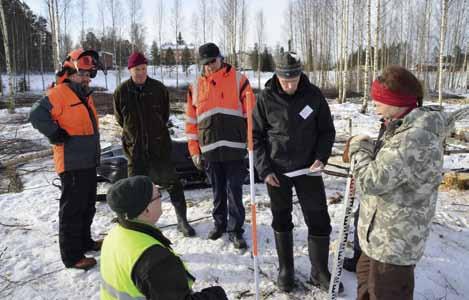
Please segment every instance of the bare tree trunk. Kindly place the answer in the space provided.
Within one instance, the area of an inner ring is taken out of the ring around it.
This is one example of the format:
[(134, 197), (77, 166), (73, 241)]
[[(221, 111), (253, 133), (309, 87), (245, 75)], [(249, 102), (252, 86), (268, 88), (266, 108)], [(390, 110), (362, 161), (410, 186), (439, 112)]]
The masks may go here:
[(469, 62), (468, 58), (469, 52), (469, 43), (468, 41), (465, 54), (465, 58), (464, 63), (466, 76), (465, 87), (466, 91), (469, 90)]
[(371, 44), (371, 0), (367, 0), (367, 43), (365, 53), (365, 64), (364, 85), (363, 100), (362, 104), (361, 113), (366, 113), (367, 109), (368, 101), (368, 95), (369, 73), (369, 64), (370, 60)]
[(181, 21), (181, 0), (174, 0), (173, 15), (173, 28), (175, 32), (176, 49), (175, 53), (176, 63), (176, 88), (178, 88), (179, 79), (178, 77), (179, 65), (180, 63), (178, 49), (179, 43), (178, 34), (180, 29)]
[[(339, 1), (341, 2), (337, 1), (336, 6), (336, 11), (337, 17), (336, 19), (337, 37), (339, 40), (337, 54), (338, 69), (336, 73), (336, 80), (338, 88), (338, 104), (342, 103), (342, 89), (343, 85), (342, 78), (343, 62), (344, 40), (343, 35), (344, 37), (343, 22), (344, 18), (343, 9), (343, 0)], [(342, 5), (338, 4), (342, 2)]]
[(439, 105), (442, 106), (442, 100), (443, 78), (442, 80), (443, 74), (443, 63), (444, 49), (446, 34), (446, 29), (448, 6), (448, 0), (441, 0), (441, 15), (440, 32), (439, 55), (439, 76), (438, 81)]
[[(11, 65), (10, 54), (10, 50), (8, 42), (9, 40), (8, 35), (8, 31), (7, 22), (4, 10), (4, 0), (0, 0), (0, 15), (2, 24), (1, 25), (3, 39), (3, 43), (5, 55), (5, 60), (7, 72), (9, 79), (8, 81), (9, 85), (9, 94), (8, 113), (15, 113), (15, 101), (13, 96), (14, 94), (13, 77)], [(1, 80), (0, 83), (1, 85)]]
[(376, 21), (375, 40), (374, 56), (373, 65), (373, 80), (375, 80), (377, 75), (378, 67), (378, 57), (379, 43), (380, 23), (380, 15), (381, 7), (380, 9), (381, 1), (382, 0), (376, 0)]
[(58, 9), (56, 3), (58, 2), (55, 0), (47, 0), (48, 13), (49, 17), (49, 21), (51, 29), (52, 41), (52, 48), (53, 62), (54, 68), (56, 72), (61, 68), (60, 54), (59, 31)]
[(343, 30), (344, 32), (343, 41), (344, 45), (343, 60), (343, 64), (344, 66), (342, 76), (342, 90), (341, 103), (344, 103), (346, 100), (346, 93), (348, 85), (347, 86), (348, 64), (348, 42), (349, 10), (349, 0), (344, 0), (343, 3), (344, 6), (343, 9), (345, 17), (344, 18), (344, 26)]
[(206, 43), (207, 31), (207, 13), (208, 15), (207, 6), (207, 0), (199, 0), (200, 17), (202, 28), (203, 39), (202, 40), (204, 45)]
[(264, 38), (264, 25), (265, 27), (264, 16), (263, 11), (262, 10), (257, 13), (257, 18), (256, 29), (257, 33), (258, 51), (258, 88), (261, 89), (261, 58), (262, 46)]
[[(158, 3), (157, 9), (158, 21), (158, 42), (160, 49), (160, 56), (162, 57), (161, 47), (162, 45), (162, 35), (163, 21), (164, 11), (163, 0), (159, 0)], [(164, 84), (164, 76), (162, 59), (160, 59), (160, 66), (161, 80)]]

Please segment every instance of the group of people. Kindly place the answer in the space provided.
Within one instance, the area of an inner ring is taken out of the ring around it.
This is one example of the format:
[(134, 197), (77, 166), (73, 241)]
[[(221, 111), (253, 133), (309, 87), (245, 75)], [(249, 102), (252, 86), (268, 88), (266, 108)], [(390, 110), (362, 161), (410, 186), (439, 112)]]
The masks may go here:
[[(191, 288), (195, 279), (171, 247), (171, 243), (155, 225), (162, 213), (160, 189), (167, 190), (176, 213), (179, 231), (187, 238), (197, 233), (187, 220), (187, 209), (183, 189), (171, 161), (171, 140), (167, 125), (169, 117), (169, 92), (163, 84), (147, 75), (147, 61), (142, 53), (133, 53), (127, 61), (131, 77), (116, 89), (113, 96), (115, 119), (123, 129), (122, 142), (128, 161), (128, 178), (120, 180), (109, 189), (107, 199), (109, 206), (117, 215), (118, 222), (103, 241), (92, 241), (90, 228), (95, 212), (96, 184), (96, 168), (100, 160), (98, 120), (89, 85), (97, 70), (98, 55), (95, 51), (79, 49), (70, 53), (57, 76), (57, 84), (49, 89), (47, 95), (31, 108), (30, 119), (33, 125), (53, 143), (54, 162), (62, 184), (59, 215), (59, 245), (63, 263), (67, 267), (87, 270), (96, 265), (96, 259), (84, 256), (87, 251), (101, 251), (101, 299), (227, 299), (225, 291), (219, 285), (194, 293)], [(199, 61), (203, 71), (190, 86), (187, 94), (186, 130), (189, 152), (196, 167), (206, 172), (213, 190), (213, 226), (208, 235), (209, 239), (216, 240), (226, 233), (235, 248), (245, 249), (249, 246), (244, 238), (245, 209), (242, 200), (242, 185), (246, 176), (247, 115), (253, 115), (253, 139), (256, 169), (260, 178), (264, 180), (271, 203), (272, 223), (279, 267), (277, 283), (279, 290), (290, 292), (295, 286), (292, 209), (292, 190), (295, 189), (307, 228), (307, 243), (311, 267), (310, 280), (314, 286), (328, 291), (331, 275), (328, 266), (331, 227), (324, 184), (321, 174), (330, 157), (336, 134), (330, 108), (319, 88), (312, 84), (302, 70), (301, 61), (294, 52), (283, 52), (276, 62), (275, 73), (255, 100), (247, 78), (224, 60), (217, 45), (208, 42), (199, 48)], [(354, 174), (361, 194), (357, 231), (361, 255), (357, 254), (358, 299), (412, 299), (414, 286), (414, 266), (422, 256), (435, 208), (443, 161), (443, 141), (451, 125), (447, 115), (438, 107), (422, 107), (423, 89), (415, 76), (401, 66), (390, 66), (372, 83), (371, 95), (376, 105), (376, 111), (383, 119), (382, 129), (376, 142), (366, 136), (355, 136), (348, 141), (344, 159), (355, 163)], [(256, 100), (252, 112), (247, 102)]]

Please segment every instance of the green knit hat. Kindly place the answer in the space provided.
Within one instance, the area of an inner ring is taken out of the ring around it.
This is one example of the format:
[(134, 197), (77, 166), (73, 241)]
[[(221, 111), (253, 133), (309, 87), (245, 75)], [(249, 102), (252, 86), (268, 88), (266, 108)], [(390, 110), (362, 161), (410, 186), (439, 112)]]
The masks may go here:
[(134, 176), (128, 178), (122, 179), (116, 182), (109, 190), (107, 194), (107, 202), (110, 207), (118, 216), (129, 219), (136, 218), (148, 205), (151, 201), (153, 194), (153, 183), (149, 176)]

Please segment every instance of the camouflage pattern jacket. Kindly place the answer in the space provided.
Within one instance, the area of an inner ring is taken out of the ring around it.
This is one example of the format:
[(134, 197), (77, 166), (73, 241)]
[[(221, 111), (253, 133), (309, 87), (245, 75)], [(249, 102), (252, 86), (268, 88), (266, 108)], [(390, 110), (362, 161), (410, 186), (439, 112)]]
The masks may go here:
[(415, 265), (423, 255), (425, 243), (428, 237), (431, 223), (435, 210), (438, 194), (438, 187), (442, 179), (442, 170), (444, 154), (443, 142), (445, 138), (451, 129), (454, 120), (437, 106), (416, 108), (402, 119), (390, 122), (384, 134), (383, 145), (373, 160), (373, 143), (368, 139), (353, 141), (350, 146), (350, 152), (351, 158), (355, 163), (354, 175), (358, 186), (362, 193), (358, 227), (359, 240), (362, 250), (370, 257), (380, 262), (398, 265)]

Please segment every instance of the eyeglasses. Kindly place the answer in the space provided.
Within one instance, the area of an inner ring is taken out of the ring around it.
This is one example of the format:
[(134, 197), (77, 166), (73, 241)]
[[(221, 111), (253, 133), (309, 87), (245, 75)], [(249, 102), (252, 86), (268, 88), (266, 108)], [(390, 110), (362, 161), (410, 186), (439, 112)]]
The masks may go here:
[(207, 65), (212, 64), (216, 62), (216, 58), (213, 58), (213, 59), (205, 63), (204, 65)]

